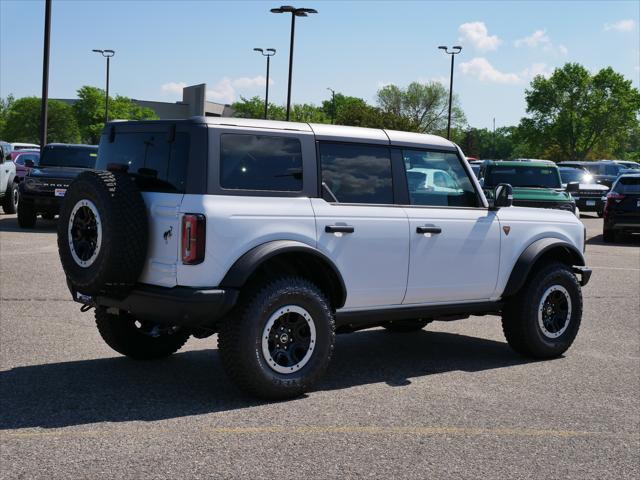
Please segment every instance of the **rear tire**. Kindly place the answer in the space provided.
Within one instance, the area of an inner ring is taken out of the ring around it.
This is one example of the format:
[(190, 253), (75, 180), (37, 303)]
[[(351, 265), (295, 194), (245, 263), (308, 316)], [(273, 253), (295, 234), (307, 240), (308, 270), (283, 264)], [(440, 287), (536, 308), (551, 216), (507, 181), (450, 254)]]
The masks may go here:
[(137, 320), (131, 315), (123, 312), (119, 315), (108, 314), (105, 308), (96, 308), (95, 315), (96, 324), (101, 337), (112, 349), (121, 354), (135, 359), (144, 360), (155, 359), (168, 356), (176, 352), (186, 343), (190, 334), (183, 330)]
[(563, 354), (572, 344), (578, 332), (582, 315), (582, 295), (580, 285), (568, 266), (557, 262), (551, 262), (533, 272), (519, 293), (507, 301), (502, 316), (502, 324), (505, 337), (513, 350), (525, 356), (538, 359), (554, 358)]
[(238, 305), (225, 321), (218, 338), (218, 343), (221, 359), (227, 374), (240, 389), (256, 397), (274, 400), (294, 398), (306, 392), (314, 386), (325, 371), (332, 356), (335, 340), (335, 326), (333, 313), (325, 296), (317, 286), (305, 279), (296, 277), (286, 277), (268, 281), (259, 286), (255, 293), (242, 298)]
[(607, 243), (611, 243), (615, 241), (616, 239), (615, 231), (611, 229), (603, 229), (603, 241)]
[(18, 213), (17, 218), (19, 227), (25, 229), (29, 229), (34, 228), (37, 220), (37, 217), (35, 209), (33, 205), (25, 202), (20, 202), (18, 205)]
[(3, 199), (2, 204), (3, 209), (6, 214), (12, 214), (16, 213), (19, 203), (19, 196), (18, 183), (12, 182), (7, 186), (7, 190)]
[(383, 325), (383, 326), (387, 331), (395, 333), (407, 333), (419, 331), (423, 329), (431, 321), (420, 319), (412, 319), (408, 320), (400, 320), (388, 322)]

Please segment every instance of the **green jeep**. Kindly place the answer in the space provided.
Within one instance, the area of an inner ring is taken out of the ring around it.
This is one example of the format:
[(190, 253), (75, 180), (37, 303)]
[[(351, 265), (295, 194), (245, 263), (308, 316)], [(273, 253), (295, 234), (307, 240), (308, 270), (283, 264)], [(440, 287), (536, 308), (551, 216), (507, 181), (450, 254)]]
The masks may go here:
[(527, 207), (562, 209), (579, 215), (575, 202), (570, 193), (563, 189), (559, 170), (554, 162), (541, 160), (530, 160), (528, 161), (487, 161), (481, 166), (479, 178), (488, 199), (491, 203), (494, 189), (498, 184), (505, 183), (510, 184), (513, 188), (513, 205)]

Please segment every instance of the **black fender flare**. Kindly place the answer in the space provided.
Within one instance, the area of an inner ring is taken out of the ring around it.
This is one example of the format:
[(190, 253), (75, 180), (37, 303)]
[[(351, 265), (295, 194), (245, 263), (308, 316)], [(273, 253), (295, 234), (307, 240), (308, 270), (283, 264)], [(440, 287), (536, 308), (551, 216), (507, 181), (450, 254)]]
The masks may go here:
[[(531, 270), (538, 260), (544, 255), (554, 249), (560, 249), (570, 259), (572, 267), (581, 267), (585, 266), (585, 260), (583, 254), (573, 245), (560, 239), (554, 238), (543, 238), (534, 242), (524, 250), (516, 262), (512, 270), (502, 296), (503, 298), (514, 295), (523, 287)], [(588, 275), (585, 280), (585, 269), (575, 269), (577, 273), (582, 273), (583, 277), (583, 286), (588, 280)]]
[(247, 281), (252, 274), (266, 261), (278, 255), (289, 253), (301, 253), (311, 255), (323, 263), (336, 278), (338, 285), (334, 285), (339, 293), (333, 305), (336, 309), (341, 308), (344, 304), (346, 300), (347, 292), (344, 280), (339, 270), (332, 260), (317, 249), (299, 241), (287, 240), (275, 240), (258, 245), (245, 253), (232, 265), (219, 285), (224, 288), (241, 288)]

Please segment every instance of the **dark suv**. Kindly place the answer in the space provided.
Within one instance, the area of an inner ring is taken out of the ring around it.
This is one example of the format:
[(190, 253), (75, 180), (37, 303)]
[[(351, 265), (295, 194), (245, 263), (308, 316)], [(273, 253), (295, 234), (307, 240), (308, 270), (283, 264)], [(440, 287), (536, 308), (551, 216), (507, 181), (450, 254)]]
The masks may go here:
[(557, 165), (560, 167), (564, 167), (585, 168), (591, 173), (596, 183), (603, 184), (610, 188), (618, 177), (626, 167), (613, 161), (606, 160), (604, 161), (591, 161), (561, 162)]
[(44, 219), (53, 219), (57, 214), (68, 187), (75, 177), (84, 170), (94, 168), (97, 158), (98, 147), (89, 145), (55, 144), (48, 144), (43, 148), (38, 167), (30, 160), (25, 161), (25, 167), (30, 169), (20, 184), (20, 202), (18, 206), (18, 223), (21, 228), (34, 228), (39, 213)]
[(625, 233), (640, 233), (640, 173), (638, 174), (624, 174), (617, 179), (608, 195), (604, 210), (603, 236), (604, 242), (610, 242), (618, 240), (621, 235)]

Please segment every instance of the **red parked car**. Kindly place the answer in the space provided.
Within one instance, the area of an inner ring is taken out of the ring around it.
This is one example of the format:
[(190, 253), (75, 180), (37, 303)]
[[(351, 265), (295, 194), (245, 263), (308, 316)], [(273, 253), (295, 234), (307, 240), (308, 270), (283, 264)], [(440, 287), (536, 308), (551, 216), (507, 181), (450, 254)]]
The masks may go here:
[(39, 164), (40, 152), (39, 150), (14, 150), (9, 155), (9, 159), (13, 161), (16, 167), (16, 174), (15, 181), (20, 182), (24, 179), (25, 175), (30, 171), (31, 167), (26, 167), (25, 162), (30, 159), (36, 167)]

